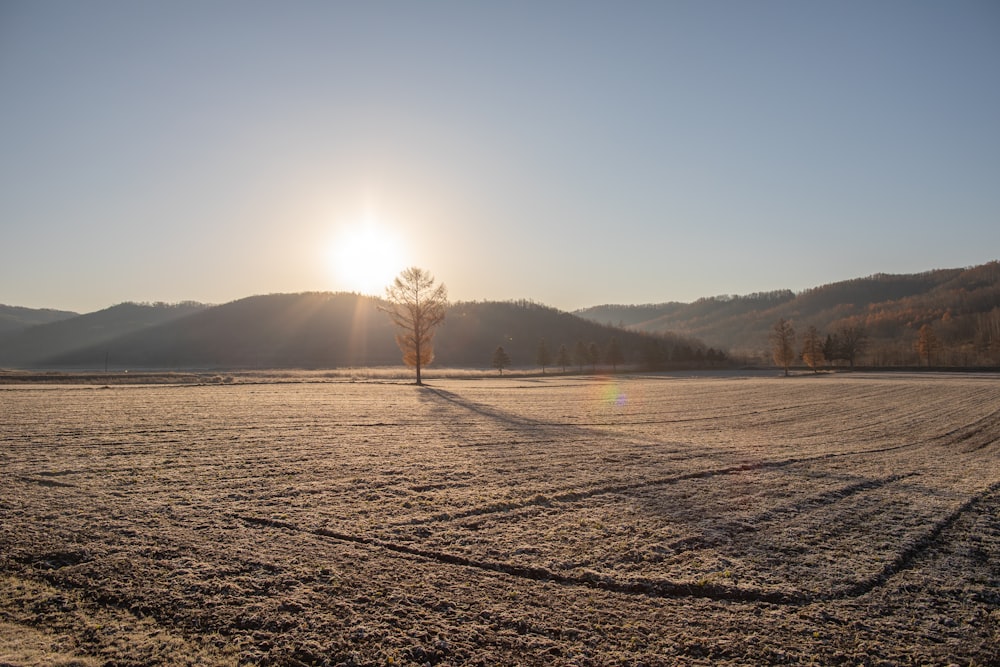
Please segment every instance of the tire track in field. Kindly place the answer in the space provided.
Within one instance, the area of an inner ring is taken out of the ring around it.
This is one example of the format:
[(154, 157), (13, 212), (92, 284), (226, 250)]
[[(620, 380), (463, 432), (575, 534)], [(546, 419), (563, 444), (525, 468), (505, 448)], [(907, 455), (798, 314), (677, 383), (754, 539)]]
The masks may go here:
[(865, 479), (851, 484), (843, 485), (821, 493), (804, 497), (793, 503), (789, 503), (771, 508), (739, 520), (738, 524), (744, 525), (749, 524), (757, 527), (761, 524), (783, 521), (809, 513), (859, 493), (881, 488), (912, 477), (918, 476), (922, 473), (911, 471), (874, 479)]
[(555, 503), (571, 503), (601, 495), (619, 494), (686, 481), (760, 470), (775, 470), (798, 464), (847, 457), (881, 453), (919, 446), (914, 444), (847, 452), (835, 452), (805, 457), (797, 457), (768, 461), (758, 461), (717, 468), (704, 469), (631, 483), (602, 485), (578, 490), (558, 491), (549, 495), (538, 493), (523, 500), (498, 502), (457, 512), (445, 512), (426, 517), (418, 517), (401, 522), (389, 523), (387, 527), (415, 526), (513, 511), (536, 506), (546, 506)]
[(447, 564), (504, 574), (534, 582), (545, 582), (563, 585), (581, 586), (614, 592), (644, 595), (652, 597), (697, 597), (720, 600), (748, 602), (767, 602), (777, 604), (796, 604), (810, 601), (810, 596), (797, 592), (773, 591), (759, 589), (724, 587), (708, 583), (703, 585), (678, 583), (666, 580), (642, 580), (622, 582), (605, 575), (595, 575), (572, 576), (561, 574), (542, 567), (523, 566), (502, 562), (471, 558), (455, 554), (416, 547), (400, 543), (335, 531), (324, 528), (307, 529), (288, 522), (262, 517), (239, 515), (235, 518), (251, 526), (279, 529), (297, 533), (309, 534), (349, 543), (373, 547)]
[(931, 439), (934, 444), (948, 445), (969, 444), (970, 448), (961, 450), (962, 454), (976, 452), (1000, 441), (1000, 408), (973, 421), (958, 427)]
[[(893, 560), (885, 565), (881, 571), (845, 587), (825, 595), (818, 595), (817, 600), (833, 600), (860, 597), (887, 583), (891, 577), (913, 566), (918, 557), (932, 547), (941, 537), (944, 532), (953, 526), (966, 514), (989, 502), (993, 496), (1000, 493), (1000, 482), (996, 482), (980, 492), (969, 497), (951, 512), (936, 522), (923, 534), (899, 552)], [(994, 506), (998, 499), (992, 498)]]
[(263, 517), (234, 514), (235, 519), (251, 527), (278, 529), (300, 534), (307, 534), (411, 556), (450, 565), (503, 574), (532, 582), (585, 587), (618, 593), (660, 598), (698, 598), (731, 602), (799, 605), (860, 597), (887, 583), (895, 575), (913, 566), (918, 558), (940, 540), (944, 532), (956, 524), (962, 516), (986, 503), (1000, 491), (999, 482), (968, 498), (950, 513), (936, 522), (921, 536), (912, 542), (879, 572), (864, 579), (826, 593), (719, 585), (710, 582), (686, 583), (660, 579), (617, 580), (613, 576), (587, 573), (576, 576), (562, 574), (543, 567), (526, 566), (475, 558), (369, 537), (321, 528), (305, 528), (289, 522)]

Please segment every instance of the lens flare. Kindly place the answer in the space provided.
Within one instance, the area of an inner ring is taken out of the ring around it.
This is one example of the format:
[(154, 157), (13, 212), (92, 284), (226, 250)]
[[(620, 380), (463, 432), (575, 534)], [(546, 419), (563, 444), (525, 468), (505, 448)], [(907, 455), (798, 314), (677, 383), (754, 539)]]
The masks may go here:
[(600, 402), (603, 404), (612, 406), (616, 408), (624, 408), (628, 403), (628, 397), (623, 388), (619, 383), (613, 380), (605, 380), (598, 389)]

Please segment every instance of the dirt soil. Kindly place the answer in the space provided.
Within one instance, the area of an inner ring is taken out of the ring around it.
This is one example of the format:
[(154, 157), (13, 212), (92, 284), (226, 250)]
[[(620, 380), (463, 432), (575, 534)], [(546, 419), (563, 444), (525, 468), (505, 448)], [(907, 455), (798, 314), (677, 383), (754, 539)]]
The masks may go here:
[(0, 664), (5, 665), (711, 665), (792, 664), (847, 665), (997, 665), (1000, 652), (1000, 378), (994, 376), (846, 375), (691, 379), (668, 377), (441, 379), (424, 388), (401, 383), (332, 382), (90, 386), (9, 385), (0, 387)]

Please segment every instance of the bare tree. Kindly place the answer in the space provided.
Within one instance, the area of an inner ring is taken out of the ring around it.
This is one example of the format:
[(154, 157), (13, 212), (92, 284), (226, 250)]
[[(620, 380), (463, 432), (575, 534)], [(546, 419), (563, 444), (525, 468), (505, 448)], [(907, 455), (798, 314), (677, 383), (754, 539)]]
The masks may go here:
[(600, 348), (596, 342), (591, 342), (587, 348), (587, 354), (588, 360), (592, 365), (592, 370), (596, 373), (596, 366), (600, 359)]
[(589, 362), (589, 353), (587, 345), (579, 339), (575, 345), (573, 357), (579, 368), (579, 372), (582, 373), (584, 365)]
[(565, 344), (561, 344), (559, 349), (557, 358), (556, 363), (562, 368), (562, 372), (565, 373), (566, 371), (566, 367), (570, 365), (570, 356)]
[(791, 323), (783, 318), (780, 318), (773, 327), (770, 336), (772, 347), (772, 352), (773, 358), (776, 364), (784, 369), (784, 375), (789, 376), (789, 367), (795, 359), (794, 342), (795, 344), (795, 332)]
[(551, 364), (551, 354), (544, 338), (541, 338), (537, 351), (536, 358), (536, 362), (541, 366), (543, 375), (545, 373), (545, 367)]
[(849, 362), (850, 368), (854, 368), (856, 358), (864, 351), (867, 345), (867, 333), (863, 325), (859, 324), (842, 326), (839, 332), (840, 350), (842, 358), (846, 358)]
[(803, 338), (803, 342), (801, 354), (803, 361), (818, 374), (818, 368), (824, 361), (823, 343), (821, 341), (819, 332), (815, 326), (809, 326)]
[(839, 336), (835, 334), (828, 334), (823, 345), (822, 352), (828, 366), (833, 361), (839, 359), (840, 349), (840, 345)]
[(620, 346), (616, 338), (612, 337), (606, 349), (605, 356), (606, 361), (612, 365), (613, 371), (617, 371), (617, 365), (624, 362), (624, 356)]
[(501, 376), (504, 368), (509, 366), (511, 362), (511, 359), (502, 346), (498, 346), (494, 352), (492, 358), (492, 366), (497, 369)]
[(380, 306), (380, 310), (386, 312), (400, 331), (396, 336), (396, 341), (403, 353), (403, 362), (416, 369), (416, 385), (422, 385), (421, 368), (433, 361), (433, 337), (435, 328), (444, 321), (448, 293), (444, 284), (435, 285), (435, 280), (430, 273), (417, 267), (410, 267), (402, 272), (386, 290), (387, 305)]

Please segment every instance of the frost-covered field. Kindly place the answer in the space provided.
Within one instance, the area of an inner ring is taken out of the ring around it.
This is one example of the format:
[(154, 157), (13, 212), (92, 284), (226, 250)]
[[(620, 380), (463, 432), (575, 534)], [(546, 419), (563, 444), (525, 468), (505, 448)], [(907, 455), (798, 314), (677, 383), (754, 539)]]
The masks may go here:
[(543, 378), (434, 380), (431, 386), (348, 382), (169, 386), (0, 388), (0, 664), (538, 664), (995, 664), (1000, 645), (1000, 377), (853, 375), (793, 378)]

